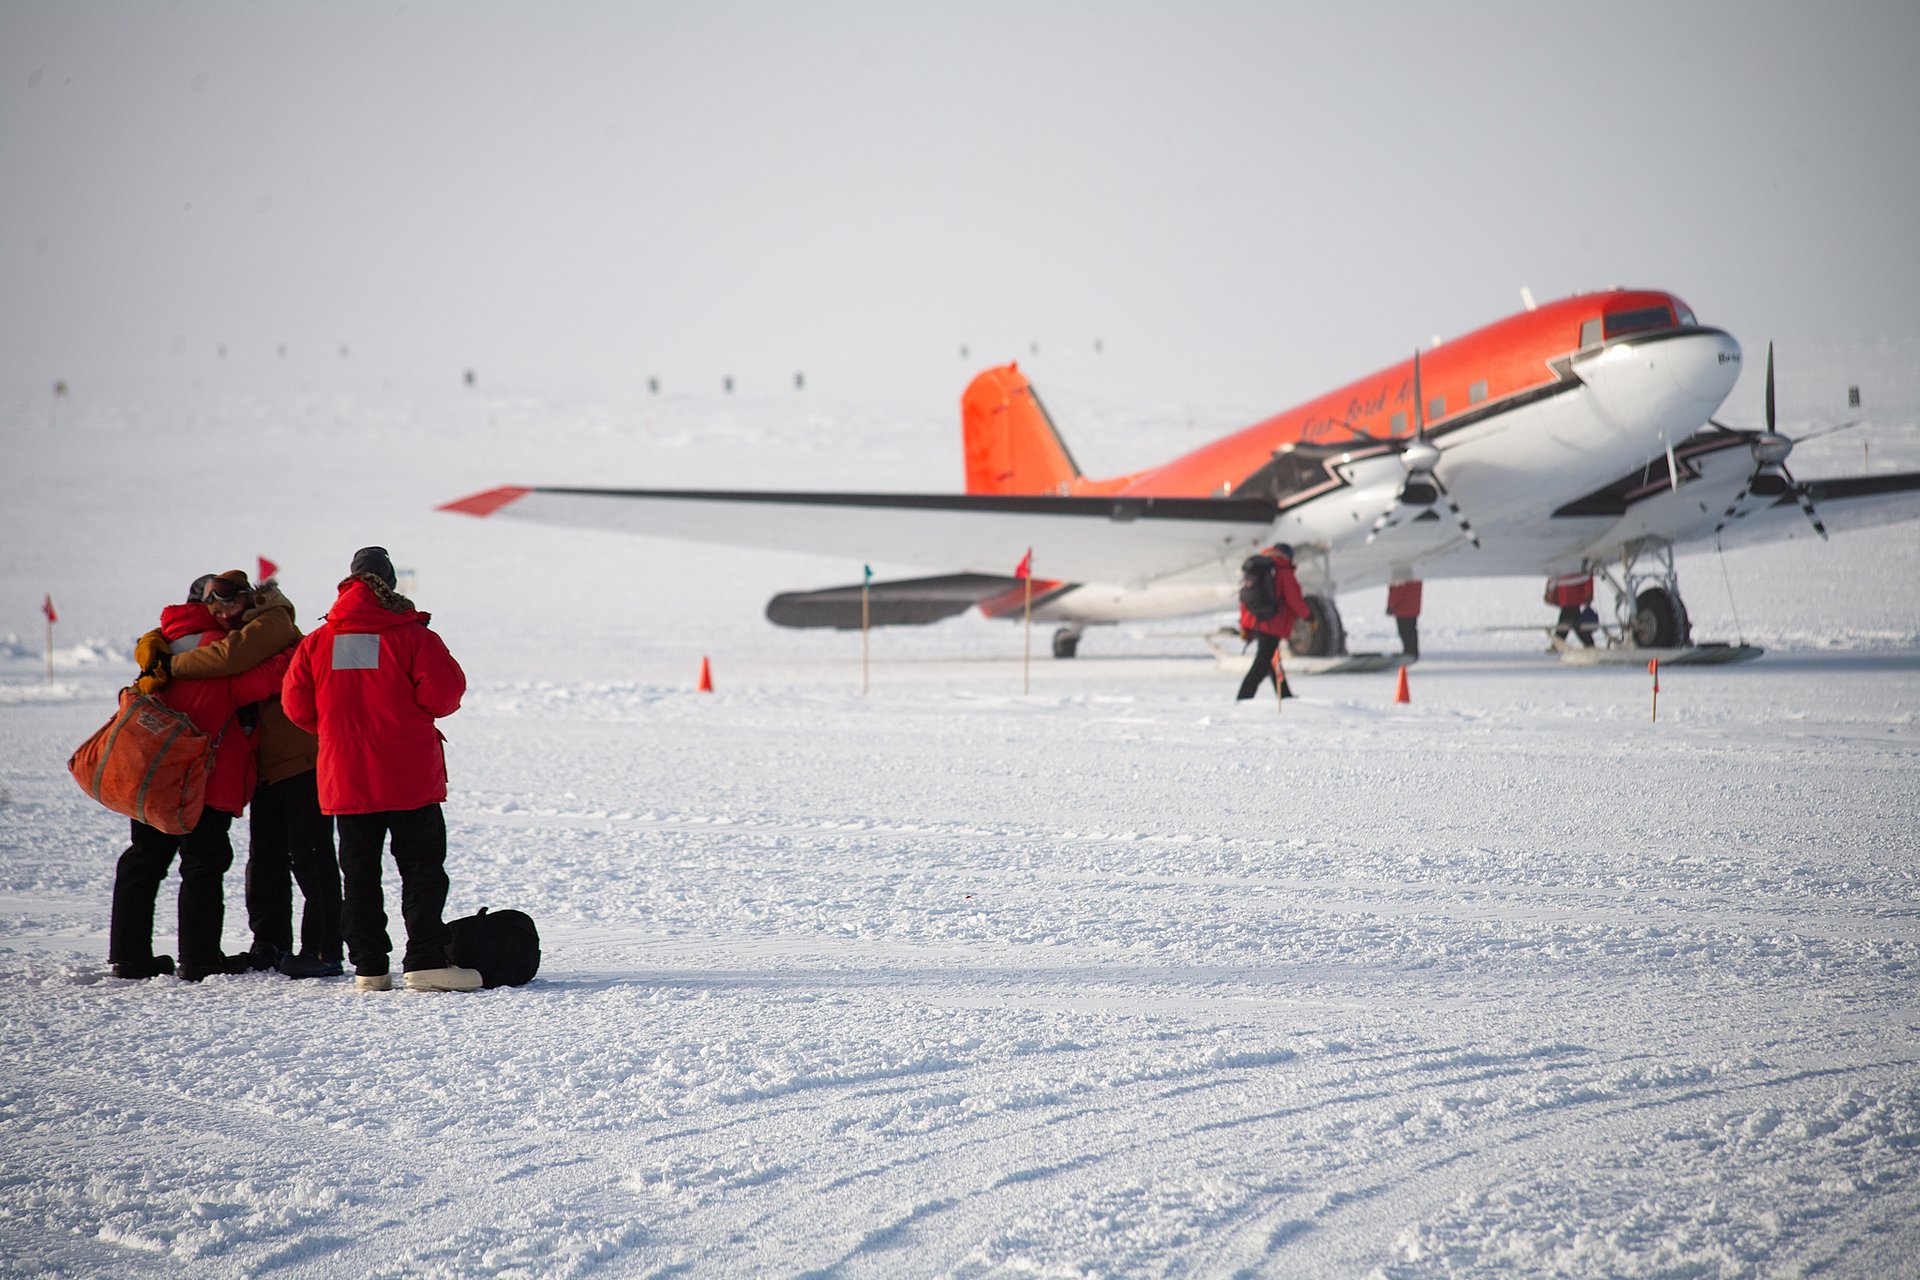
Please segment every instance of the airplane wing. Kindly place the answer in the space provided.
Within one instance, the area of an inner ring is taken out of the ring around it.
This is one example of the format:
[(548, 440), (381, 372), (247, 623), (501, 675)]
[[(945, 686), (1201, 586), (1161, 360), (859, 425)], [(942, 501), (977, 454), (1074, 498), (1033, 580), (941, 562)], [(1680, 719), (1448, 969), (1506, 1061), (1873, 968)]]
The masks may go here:
[[(1920, 471), (1858, 476), (1800, 480), (1823, 525), (1830, 531), (1846, 531), (1920, 519)], [(1722, 545), (1729, 547), (1776, 540), (1818, 536), (1795, 494), (1790, 490), (1749, 501), (1749, 510), (1728, 522), (1720, 535)], [(1710, 526), (1692, 536), (1712, 538)]]
[(444, 504), (442, 510), (489, 518), (508, 518), (733, 545), (813, 552), (867, 562), (898, 563), (977, 573), (1003, 574), (1032, 548), (1035, 571), (1054, 579), (1140, 585), (1220, 562), (1235, 563), (1270, 537), (1276, 509), (1270, 500), (1252, 498), (1158, 498), (505, 487)]

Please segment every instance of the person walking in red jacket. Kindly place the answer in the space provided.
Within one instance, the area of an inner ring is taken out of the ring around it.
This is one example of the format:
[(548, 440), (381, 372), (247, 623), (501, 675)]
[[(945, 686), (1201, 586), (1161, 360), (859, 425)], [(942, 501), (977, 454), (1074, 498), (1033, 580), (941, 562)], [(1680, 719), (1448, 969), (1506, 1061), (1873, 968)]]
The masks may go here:
[(1595, 648), (1594, 629), (1597, 619), (1591, 624), (1585, 616), (1594, 597), (1594, 576), (1583, 569), (1553, 576), (1548, 579), (1543, 602), (1559, 608), (1560, 612), (1553, 634), (1557, 648), (1564, 644), (1570, 631), (1575, 633), (1584, 647)]
[[(1296, 625), (1310, 614), (1299, 587), (1293, 561), (1293, 547), (1278, 542), (1243, 564), (1243, 577), (1257, 577), (1247, 572), (1250, 568), (1264, 574), (1264, 567), (1254, 562), (1263, 559), (1272, 563), (1270, 592), (1260, 588), (1257, 582), (1243, 588), (1240, 612), (1240, 634), (1243, 641), (1257, 637), (1256, 655), (1241, 685), (1236, 700), (1252, 699), (1264, 681), (1273, 680), (1282, 699), (1293, 695), (1275, 661), (1281, 640), (1290, 637)], [(1254, 607), (1272, 610), (1261, 616)]]
[(179, 977), (197, 982), (212, 974), (245, 972), (248, 958), (223, 953), (224, 877), (233, 860), (229, 825), (246, 807), (255, 783), (253, 740), (238, 713), (242, 707), (274, 695), (289, 664), (283, 653), (240, 675), (203, 679), (167, 679), (171, 656), (223, 638), (227, 631), (204, 601), (212, 575), (195, 580), (188, 602), (163, 609), (158, 636), (144, 637), (138, 653), (145, 673), (136, 687), (188, 716), (198, 730), (217, 739), (214, 768), (208, 780), (201, 818), (186, 836), (169, 835), (134, 819), (130, 844), (117, 863), (110, 918), (109, 963), (118, 978), (147, 978), (174, 971), (172, 958), (153, 954), (152, 937), (157, 893), (178, 853), (181, 881), (177, 902), (180, 952)]
[(389, 990), (391, 946), (381, 882), (382, 852), (389, 833), (402, 884), (402, 911), (407, 941), (403, 962), (407, 989), (441, 991), (479, 989), (481, 973), (450, 963), (451, 931), (442, 918), (450, 885), (445, 871), (446, 829), (441, 804), (448, 794), (443, 739), (434, 722), (457, 711), (466, 688), (465, 674), (428, 623), (431, 618), (394, 590), (398, 581), (386, 549), (369, 546), (357, 552), (322, 625), (299, 642), (281, 687), (282, 708), (293, 723), (319, 736), (317, 777), (320, 809), (336, 818), (343, 885), (342, 935), (359, 990)]

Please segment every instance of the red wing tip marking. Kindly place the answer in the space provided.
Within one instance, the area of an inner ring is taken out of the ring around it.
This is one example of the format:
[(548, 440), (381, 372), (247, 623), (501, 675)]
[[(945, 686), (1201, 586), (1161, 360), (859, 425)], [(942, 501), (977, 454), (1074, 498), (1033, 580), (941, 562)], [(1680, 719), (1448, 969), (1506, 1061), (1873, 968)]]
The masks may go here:
[(471, 515), (477, 517), (486, 517), (513, 503), (534, 490), (528, 487), (503, 486), (481, 492), (440, 506), (437, 510)]

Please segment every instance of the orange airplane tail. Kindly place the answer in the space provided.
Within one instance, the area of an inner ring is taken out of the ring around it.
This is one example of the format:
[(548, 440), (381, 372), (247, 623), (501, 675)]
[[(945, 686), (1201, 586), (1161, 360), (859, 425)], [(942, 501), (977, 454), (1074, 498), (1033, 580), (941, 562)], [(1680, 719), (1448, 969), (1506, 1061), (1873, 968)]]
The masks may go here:
[(1071, 494), (1082, 475), (1041, 402), (1015, 363), (986, 370), (974, 379), (962, 397), (962, 408), (967, 494)]

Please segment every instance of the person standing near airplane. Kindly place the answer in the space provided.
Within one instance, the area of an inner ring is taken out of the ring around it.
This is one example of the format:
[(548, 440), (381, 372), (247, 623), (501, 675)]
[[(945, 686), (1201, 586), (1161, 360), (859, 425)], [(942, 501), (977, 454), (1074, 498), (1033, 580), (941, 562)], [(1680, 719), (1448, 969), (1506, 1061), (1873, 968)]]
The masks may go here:
[(1594, 575), (1583, 570), (1556, 575), (1548, 579), (1544, 602), (1559, 607), (1559, 616), (1553, 633), (1556, 649), (1563, 647), (1570, 630), (1578, 635), (1581, 644), (1589, 649), (1595, 646), (1593, 628), (1582, 616), (1594, 597)]
[(1419, 579), (1407, 579), (1395, 582), (1388, 588), (1386, 612), (1396, 620), (1402, 646), (1402, 657), (1414, 661), (1419, 655), (1417, 618), (1421, 610), (1423, 585)]
[(385, 548), (368, 547), (356, 552), (326, 620), (297, 646), (281, 690), (283, 708), (293, 723), (319, 736), (318, 791), (321, 810), (336, 817), (344, 885), (342, 931), (359, 990), (389, 990), (391, 945), (382, 889), (382, 853), (389, 834), (402, 883), (402, 910), (407, 942), (403, 963), (408, 990), (471, 991), (483, 985), (480, 972), (451, 963), (452, 932), (442, 917), (450, 885), (445, 870), (447, 841), (442, 804), (448, 792), (443, 739), (434, 722), (457, 711), (466, 689), (465, 675), (423, 613), (396, 590), (397, 576)]
[[(1244, 563), (1240, 613), (1240, 635), (1243, 641), (1257, 638), (1255, 657), (1241, 685), (1236, 700), (1252, 699), (1264, 681), (1274, 680), (1280, 698), (1294, 696), (1276, 662), (1280, 642), (1291, 635), (1296, 625), (1310, 614), (1299, 587), (1293, 561), (1293, 547), (1278, 542)], [(1271, 563), (1270, 571), (1264, 566), (1261, 561)]]

